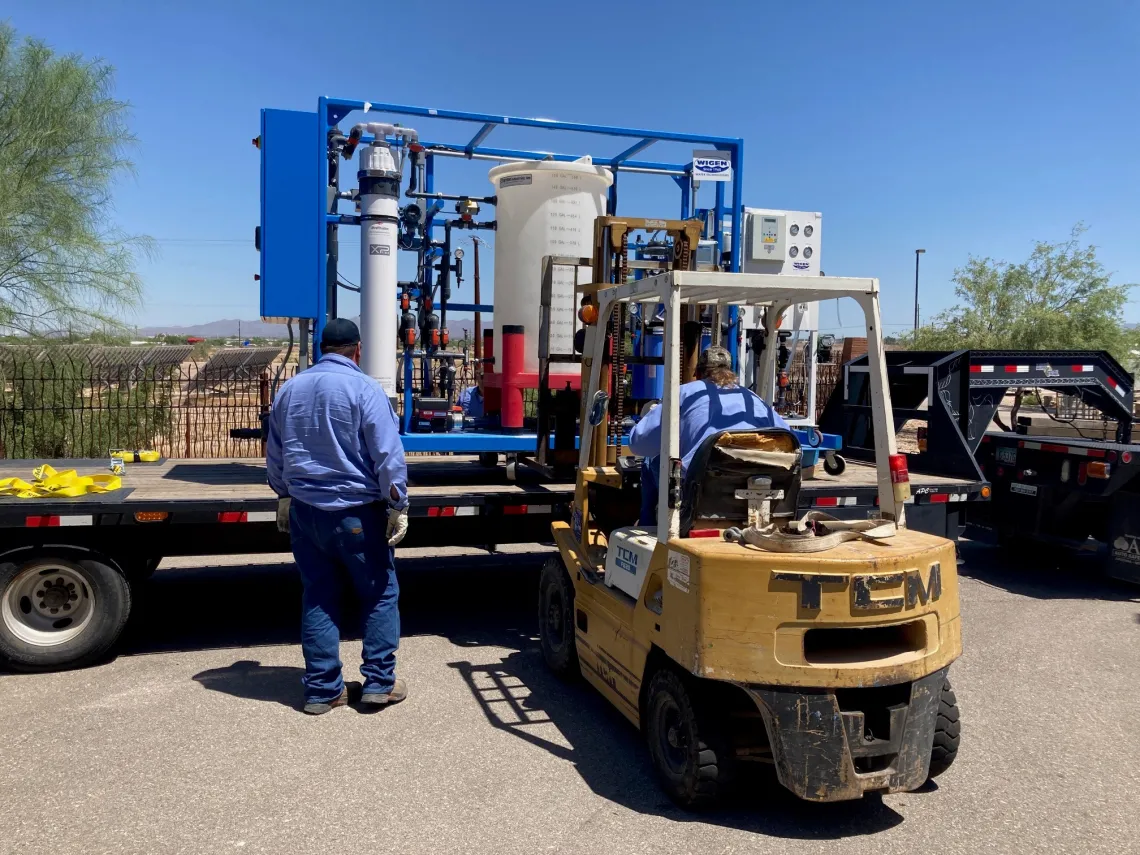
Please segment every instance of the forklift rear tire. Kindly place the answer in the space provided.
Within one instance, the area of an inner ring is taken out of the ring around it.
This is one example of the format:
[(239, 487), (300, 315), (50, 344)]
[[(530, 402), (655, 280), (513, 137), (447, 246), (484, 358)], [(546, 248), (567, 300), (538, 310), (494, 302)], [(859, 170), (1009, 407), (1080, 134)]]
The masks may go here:
[(824, 469), (827, 474), (837, 476), (843, 473), (846, 468), (846, 463), (845, 458), (838, 454), (831, 452), (824, 455)]
[(569, 679), (580, 675), (575, 635), (574, 608), (574, 586), (560, 558), (551, 558), (544, 565), (540, 574), (539, 587), (538, 619), (540, 644), (544, 658), (549, 668), (560, 678)]
[(67, 553), (41, 554), (28, 560), (0, 562), (0, 658), (17, 670), (41, 671), (83, 667), (99, 661), (110, 649), (124, 628), (131, 608), (131, 589), (123, 574), (108, 563)]
[(702, 709), (700, 698), (694, 697), (689, 682), (672, 669), (666, 667), (658, 670), (651, 679), (647, 696), (645, 733), (650, 753), (663, 788), (672, 800), (684, 809), (702, 809), (716, 804), (729, 790), (734, 771), (732, 749), (714, 718)]
[(931, 780), (940, 775), (950, 768), (956, 758), (960, 742), (960, 720), (956, 697), (948, 679), (942, 687), (928, 776)]

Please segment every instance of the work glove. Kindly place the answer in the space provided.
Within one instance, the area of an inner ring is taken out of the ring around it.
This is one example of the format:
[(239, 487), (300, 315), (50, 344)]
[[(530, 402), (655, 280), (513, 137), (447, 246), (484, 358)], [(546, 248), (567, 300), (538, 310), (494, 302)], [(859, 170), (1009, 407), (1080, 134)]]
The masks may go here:
[(288, 497), (281, 497), (278, 502), (277, 515), (276, 520), (278, 531), (282, 533), (288, 534), (290, 530), (289, 517), (291, 499)]
[(407, 509), (390, 508), (388, 511), (388, 518), (386, 534), (390, 546), (396, 546), (403, 540), (407, 532), (408, 526), (408, 518)]

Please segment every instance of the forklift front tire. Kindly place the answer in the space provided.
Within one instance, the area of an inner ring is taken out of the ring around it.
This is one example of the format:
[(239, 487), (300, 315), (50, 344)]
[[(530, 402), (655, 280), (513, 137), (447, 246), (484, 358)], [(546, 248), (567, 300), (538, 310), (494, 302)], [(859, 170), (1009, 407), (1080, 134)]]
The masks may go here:
[(579, 675), (579, 663), (576, 648), (574, 614), (574, 588), (561, 559), (555, 556), (545, 563), (540, 574), (539, 587), (538, 619), (540, 644), (544, 658), (549, 668), (560, 678), (569, 679)]
[(960, 743), (960, 720), (956, 697), (949, 680), (946, 680), (942, 688), (933, 742), (928, 777), (932, 779), (940, 775), (950, 768), (956, 758)]
[(646, 706), (645, 734), (652, 759), (662, 785), (669, 797), (682, 808), (690, 810), (706, 808), (715, 805), (730, 788), (733, 768), (732, 750), (715, 720), (702, 710), (699, 698), (695, 697), (684, 679), (673, 669), (665, 667), (656, 671), (650, 681)]

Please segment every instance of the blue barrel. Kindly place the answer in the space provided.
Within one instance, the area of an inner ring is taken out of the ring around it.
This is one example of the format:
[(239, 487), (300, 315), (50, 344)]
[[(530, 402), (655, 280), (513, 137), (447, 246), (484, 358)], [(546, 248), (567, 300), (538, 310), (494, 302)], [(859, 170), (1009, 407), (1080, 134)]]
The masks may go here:
[[(657, 365), (639, 365), (632, 366), (632, 397), (637, 400), (660, 400), (663, 396), (664, 367)], [(651, 326), (642, 328), (640, 336), (640, 355), (646, 357), (659, 357), (663, 355), (664, 329), (660, 326)]]

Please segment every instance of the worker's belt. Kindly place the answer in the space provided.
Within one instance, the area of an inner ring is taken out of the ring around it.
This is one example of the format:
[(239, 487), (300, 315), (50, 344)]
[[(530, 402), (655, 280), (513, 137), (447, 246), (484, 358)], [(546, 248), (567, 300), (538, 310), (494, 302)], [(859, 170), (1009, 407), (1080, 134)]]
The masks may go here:
[(33, 470), (33, 483), (14, 477), (0, 479), (0, 496), (23, 498), (46, 498), (50, 497), (69, 498), (94, 493), (106, 493), (122, 488), (122, 479), (116, 475), (80, 476), (74, 469), (57, 472), (51, 465), (44, 464)]

